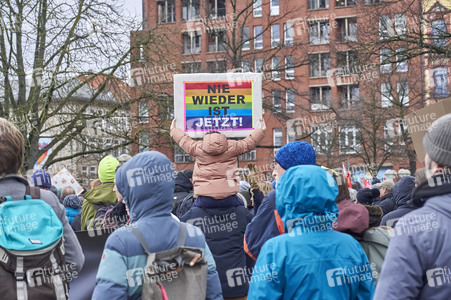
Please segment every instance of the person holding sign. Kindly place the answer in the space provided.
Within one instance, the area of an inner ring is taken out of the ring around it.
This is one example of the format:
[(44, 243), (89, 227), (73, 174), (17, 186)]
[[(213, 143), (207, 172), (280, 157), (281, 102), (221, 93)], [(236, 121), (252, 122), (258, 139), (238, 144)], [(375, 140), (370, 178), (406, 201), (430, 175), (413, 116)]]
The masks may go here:
[[(240, 141), (228, 140), (224, 134), (212, 131), (207, 132), (202, 141), (194, 141), (182, 130), (175, 127), (175, 119), (171, 127), (171, 135), (184, 151), (193, 156), (195, 160), (193, 175), (194, 194), (196, 198), (190, 210), (180, 218), (180, 220), (197, 226), (203, 232), (216, 264), (224, 299), (240, 299), (246, 296), (249, 288), (248, 281), (243, 279), (243, 284), (232, 284), (230, 279), (235, 276), (250, 276), (245, 270), (249, 270), (246, 259), (243, 242), (245, 229), (253, 216), (240, 199), (237, 194), (239, 190), (239, 179), (236, 175), (237, 167), (237, 157), (246, 152), (253, 150), (263, 138), (266, 128), (265, 122), (261, 119), (261, 128), (254, 131), (244, 139)], [(237, 270), (243, 271), (241, 275), (233, 273)]]
[(230, 172), (237, 169), (237, 157), (247, 152), (254, 150), (263, 138), (266, 130), (266, 125), (263, 119), (260, 119), (261, 124), (261, 128), (254, 131), (251, 135), (240, 141), (228, 140), (225, 135), (215, 131), (208, 131), (204, 136), (202, 141), (194, 141), (182, 130), (175, 127), (176, 119), (174, 119), (171, 126), (170, 135), (174, 140), (185, 152), (194, 157), (195, 161), (193, 177), (194, 194), (198, 196), (206, 196), (218, 199), (222, 199), (237, 194), (239, 190), (239, 178)]

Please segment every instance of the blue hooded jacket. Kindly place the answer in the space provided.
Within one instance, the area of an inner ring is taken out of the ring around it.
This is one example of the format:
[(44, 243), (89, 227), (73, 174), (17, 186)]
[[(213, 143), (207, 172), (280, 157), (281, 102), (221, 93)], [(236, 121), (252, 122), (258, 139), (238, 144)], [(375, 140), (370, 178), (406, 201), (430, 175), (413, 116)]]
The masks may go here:
[[(167, 157), (156, 151), (139, 153), (122, 166), (116, 173), (116, 185), (118, 190), (123, 197), (130, 212), (130, 225), (139, 230), (144, 237), (151, 252), (159, 252), (177, 247), (180, 222), (171, 216), (172, 204), (174, 189), (174, 173), (171, 163)], [(127, 272), (134, 269), (143, 269), (147, 261), (147, 255), (136, 237), (124, 226), (113, 232), (107, 240), (98, 271), (96, 285), (92, 299), (141, 299), (142, 286), (138, 283), (143, 281), (142, 278), (133, 277), (133, 282), (130, 282), (131, 278), (127, 278)], [(187, 234), (185, 246), (202, 248), (208, 261), (207, 292), (207, 299), (222, 299), (220, 283), (213, 258), (202, 234), (196, 227), (187, 224), (189, 231), (198, 234)]]
[(273, 238), (265, 243), (257, 260), (250, 284), (248, 299), (371, 299), (374, 291), (374, 284), (370, 266), (365, 253), (359, 243), (351, 236), (333, 230), (333, 222), (338, 214), (338, 209), (335, 203), (335, 199), (338, 194), (338, 188), (333, 178), (328, 172), (317, 166), (297, 166), (289, 169), (281, 177), (278, 184), (276, 198), (276, 208), (282, 219), (287, 233)]

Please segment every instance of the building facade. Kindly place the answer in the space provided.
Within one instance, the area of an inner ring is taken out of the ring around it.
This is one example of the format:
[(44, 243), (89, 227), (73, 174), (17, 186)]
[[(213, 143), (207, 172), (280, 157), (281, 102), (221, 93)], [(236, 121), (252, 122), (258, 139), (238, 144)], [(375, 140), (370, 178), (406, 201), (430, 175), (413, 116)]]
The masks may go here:
[[(294, 140), (305, 140), (313, 145), (318, 154), (318, 163), (333, 168), (341, 167), (343, 163), (356, 173), (364, 174), (375, 169), (412, 169), (419, 167), (402, 117), (425, 104), (424, 90), (430, 83), (422, 56), (408, 58), (408, 47), (402, 38), (414, 27), (415, 15), (420, 9), (419, 3), (410, 10), (405, 10), (401, 2), (388, 7), (381, 7), (380, 2), (373, 0), (305, 0), (301, 1), (273, 0), (239, 1), (231, 0), (143, 0), (144, 27), (142, 31), (132, 33), (132, 46), (136, 46), (133, 55), (137, 58), (132, 65), (131, 78), (134, 96), (139, 97), (150, 90), (165, 96), (168, 102), (172, 101), (172, 74), (179, 73), (261, 72), (263, 76), (263, 104), (267, 126), (266, 136), (258, 148), (239, 157), (239, 167), (246, 167), (247, 162), (256, 162), (261, 172), (270, 175), (278, 148)], [(170, 104), (163, 109), (152, 100), (144, 99), (131, 110), (135, 118), (134, 124), (143, 130), (142, 143), (131, 151), (136, 153), (147, 149), (145, 145), (163, 152), (175, 161), (178, 169), (192, 168), (192, 158), (172, 144), (167, 135), (161, 134), (162, 124), (170, 125), (162, 117), (172, 117)], [(444, 85), (445, 71), (431, 80), (435, 87), (438, 79)], [(155, 36), (163, 37), (164, 47)], [(379, 48), (368, 50), (370, 44)]]

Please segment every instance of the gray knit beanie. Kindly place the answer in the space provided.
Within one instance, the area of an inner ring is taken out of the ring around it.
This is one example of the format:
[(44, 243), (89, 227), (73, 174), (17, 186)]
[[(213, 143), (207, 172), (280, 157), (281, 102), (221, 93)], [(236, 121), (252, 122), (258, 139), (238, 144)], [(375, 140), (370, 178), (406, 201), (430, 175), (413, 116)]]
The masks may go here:
[(428, 128), (423, 139), (423, 145), (426, 153), (428, 154), (432, 161), (444, 166), (451, 166), (451, 114), (448, 114), (441, 117), (432, 123), (431, 127)]

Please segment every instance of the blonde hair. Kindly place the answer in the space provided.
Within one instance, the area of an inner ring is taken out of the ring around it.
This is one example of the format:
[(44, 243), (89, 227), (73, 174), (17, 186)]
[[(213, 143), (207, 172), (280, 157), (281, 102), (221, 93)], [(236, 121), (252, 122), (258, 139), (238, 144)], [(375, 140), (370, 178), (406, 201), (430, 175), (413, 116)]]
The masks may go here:
[(0, 172), (0, 176), (5, 176), (9, 174), (14, 174), (18, 172), (21, 167), (23, 162), (24, 148), (24, 139), (22, 133), (10, 122), (4, 118), (0, 118), (0, 151), (1, 155)]
[(273, 190), (271, 182), (267, 181), (260, 183), (259, 184), (259, 188), (260, 190), (263, 194), (265, 196), (271, 191)]

